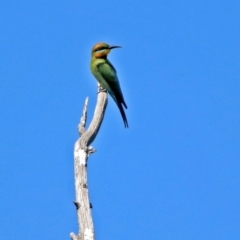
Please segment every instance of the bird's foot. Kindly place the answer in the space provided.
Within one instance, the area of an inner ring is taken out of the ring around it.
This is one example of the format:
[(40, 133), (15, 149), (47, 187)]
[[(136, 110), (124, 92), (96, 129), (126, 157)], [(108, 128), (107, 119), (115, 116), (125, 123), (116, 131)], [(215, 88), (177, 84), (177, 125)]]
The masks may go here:
[(106, 92), (108, 91), (104, 88), (100, 86), (98, 88), (98, 93), (102, 92)]

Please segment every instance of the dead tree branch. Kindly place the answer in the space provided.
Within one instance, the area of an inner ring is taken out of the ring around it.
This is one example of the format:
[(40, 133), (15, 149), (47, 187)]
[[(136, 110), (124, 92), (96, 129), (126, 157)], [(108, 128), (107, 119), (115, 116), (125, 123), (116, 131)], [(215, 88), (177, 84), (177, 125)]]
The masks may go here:
[(79, 233), (76, 236), (74, 233), (70, 233), (71, 240), (94, 240), (94, 229), (91, 211), (92, 206), (89, 200), (88, 186), (87, 177), (87, 164), (88, 158), (90, 154), (96, 151), (90, 144), (94, 141), (95, 137), (96, 137), (101, 125), (107, 105), (107, 92), (98, 85), (98, 93), (97, 102), (93, 118), (87, 130), (85, 128), (87, 117), (88, 98), (86, 98), (83, 110), (83, 113), (78, 126), (78, 130), (81, 137), (77, 140), (74, 146), (74, 160), (75, 178), (75, 182), (76, 200), (74, 203), (76, 207), (78, 222)]

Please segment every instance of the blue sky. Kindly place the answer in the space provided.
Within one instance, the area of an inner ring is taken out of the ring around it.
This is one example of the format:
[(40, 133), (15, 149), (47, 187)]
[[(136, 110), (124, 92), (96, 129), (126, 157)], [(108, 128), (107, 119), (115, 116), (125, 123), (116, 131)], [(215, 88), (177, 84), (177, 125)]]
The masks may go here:
[(0, 133), (0, 239), (9, 240), (21, 239), (28, 240), (68, 239), (71, 231), (77, 232), (77, 221), (74, 204), (73, 145), (78, 137), (77, 126), (85, 98), (89, 96), (89, 120), (93, 114), (96, 98), (96, 82), (89, 70), (90, 52), (93, 45), (101, 41), (124, 46), (111, 52), (109, 59), (116, 67), (125, 99), (129, 108), (126, 112), (130, 128), (125, 130), (119, 111), (110, 98), (103, 124), (93, 145), (98, 151), (90, 157), (88, 166), (90, 196), (92, 204), (96, 237), (100, 240), (146, 239), (153, 240), (240, 240), (240, 200), (239, 188), (240, 180), (240, 56), (239, 44), (240, 40), (240, 1), (199, 1), (193, 0), (171, 1), (138, 1), (134, 0), (104, 1), (9, 0), (0, 2), (0, 106), (1, 112)]

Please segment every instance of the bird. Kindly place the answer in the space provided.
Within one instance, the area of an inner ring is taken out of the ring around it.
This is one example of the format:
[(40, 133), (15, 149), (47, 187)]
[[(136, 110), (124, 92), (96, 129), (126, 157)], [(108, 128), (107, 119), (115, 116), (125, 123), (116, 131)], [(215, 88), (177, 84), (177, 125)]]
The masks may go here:
[(121, 48), (121, 46), (111, 45), (110, 45), (106, 43), (98, 43), (93, 46), (91, 53), (91, 60), (90, 65), (91, 71), (94, 76), (99, 83), (101, 87), (107, 90), (107, 91), (113, 99), (118, 107), (122, 117), (124, 124), (125, 128), (129, 128), (128, 123), (126, 115), (123, 106), (127, 109), (127, 106), (125, 102), (117, 75), (117, 71), (111, 63), (107, 58), (107, 57), (111, 50), (117, 48)]

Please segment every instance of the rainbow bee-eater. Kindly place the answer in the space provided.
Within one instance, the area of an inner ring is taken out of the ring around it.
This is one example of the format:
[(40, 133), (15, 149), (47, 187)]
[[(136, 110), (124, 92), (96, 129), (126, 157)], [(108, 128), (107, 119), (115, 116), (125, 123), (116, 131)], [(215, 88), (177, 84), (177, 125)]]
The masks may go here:
[(92, 48), (91, 67), (91, 71), (99, 83), (101, 87), (107, 90), (107, 91), (111, 96), (117, 105), (119, 109), (124, 122), (125, 127), (128, 127), (128, 124), (126, 116), (123, 107), (127, 108), (121, 89), (116, 70), (107, 58), (108, 54), (110, 53), (111, 49), (118, 48), (120, 48), (120, 46), (111, 46), (105, 43), (98, 43)]

